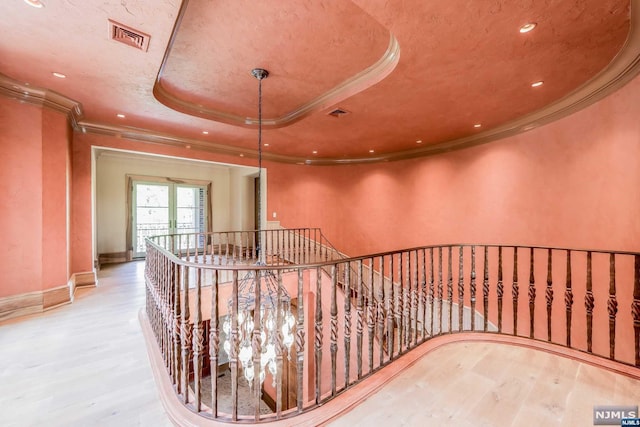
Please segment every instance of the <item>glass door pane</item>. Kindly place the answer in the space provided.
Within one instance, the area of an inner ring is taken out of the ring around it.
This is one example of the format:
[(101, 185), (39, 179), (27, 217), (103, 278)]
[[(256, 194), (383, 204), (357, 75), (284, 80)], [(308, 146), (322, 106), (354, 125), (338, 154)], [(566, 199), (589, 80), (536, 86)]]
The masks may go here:
[(205, 239), (204, 234), (195, 235), (206, 231), (206, 220), (207, 192), (205, 186), (171, 184), (148, 182), (134, 182), (133, 189), (133, 215), (132, 238), (134, 257), (144, 257), (146, 252), (145, 237), (159, 235), (182, 234), (189, 235), (178, 237), (174, 242), (176, 249), (186, 249), (203, 248)]
[(145, 242), (145, 238), (149, 236), (158, 235), (170, 234), (170, 185), (160, 184), (135, 183), (134, 188), (134, 201), (133, 236), (134, 256), (144, 256), (146, 251)]
[[(176, 206), (175, 210), (176, 218), (176, 232), (180, 234), (191, 233), (203, 233), (205, 230), (205, 189), (201, 187), (176, 185)], [(192, 248), (196, 246), (195, 236), (188, 241), (188, 246)], [(197, 247), (202, 247), (203, 241), (198, 241)]]

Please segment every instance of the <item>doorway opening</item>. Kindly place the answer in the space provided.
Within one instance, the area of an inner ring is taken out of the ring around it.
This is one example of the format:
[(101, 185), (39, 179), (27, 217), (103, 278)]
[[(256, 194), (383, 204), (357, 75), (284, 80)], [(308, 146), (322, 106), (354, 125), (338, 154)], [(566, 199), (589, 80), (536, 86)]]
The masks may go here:
[[(130, 233), (132, 258), (143, 258), (146, 253), (145, 239), (149, 236), (175, 234), (202, 233), (209, 231), (209, 190), (210, 184), (179, 182), (166, 182), (150, 179), (130, 179), (131, 185), (131, 199), (129, 215)], [(193, 241), (190, 247), (194, 247)]]

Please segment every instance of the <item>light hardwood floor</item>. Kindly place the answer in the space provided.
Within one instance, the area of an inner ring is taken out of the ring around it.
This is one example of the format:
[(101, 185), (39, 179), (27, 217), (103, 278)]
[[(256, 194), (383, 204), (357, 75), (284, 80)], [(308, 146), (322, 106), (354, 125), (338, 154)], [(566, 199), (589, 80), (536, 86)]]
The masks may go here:
[(539, 351), (506, 344), (475, 342), (446, 344), (428, 354), (354, 409), (329, 425), (333, 427), (379, 426), (454, 426), (458, 427), (507, 426), (568, 426), (593, 426), (593, 405), (638, 405), (640, 401), (640, 381), (573, 360)]
[(170, 426), (159, 399), (149, 364), (138, 318), (138, 310), (144, 306), (143, 262), (108, 266), (100, 272), (98, 288), (77, 289), (75, 303), (40, 314), (0, 323), (0, 426)]
[[(0, 323), (0, 426), (171, 426), (160, 403), (150, 368), (137, 315), (144, 303), (143, 262), (106, 266), (99, 274), (98, 288), (79, 289), (74, 303), (48, 312)], [(351, 411), (329, 424), (337, 426), (592, 426), (593, 405), (637, 405), (640, 401), (640, 382), (605, 370), (539, 351), (495, 343), (453, 343), (434, 350)]]

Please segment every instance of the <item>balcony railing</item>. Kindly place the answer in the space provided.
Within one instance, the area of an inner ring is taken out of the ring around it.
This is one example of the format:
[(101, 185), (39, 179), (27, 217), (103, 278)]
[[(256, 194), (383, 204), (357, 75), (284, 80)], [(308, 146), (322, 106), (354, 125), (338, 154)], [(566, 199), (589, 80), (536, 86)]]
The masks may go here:
[[(152, 236), (165, 235), (170, 232), (168, 225), (165, 221), (164, 223), (137, 223), (135, 228), (136, 230), (136, 244), (135, 253), (140, 254), (144, 254), (146, 247), (145, 239)], [(190, 233), (193, 234), (198, 233), (199, 228), (194, 226), (192, 223), (182, 223), (178, 222), (176, 225), (176, 234)]]
[(192, 261), (196, 264), (200, 263), (221, 265), (236, 264), (249, 264), (259, 262), (271, 265), (305, 264), (344, 258), (326, 238), (318, 228), (301, 228), (297, 229), (280, 229), (256, 231), (230, 231), (210, 233), (186, 233), (154, 236), (151, 240), (161, 249), (188, 261)]
[[(421, 344), (437, 336), (466, 332), (522, 337), (580, 351), (627, 366), (640, 367), (640, 253), (538, 247), (455, 244), (422, 247), (344, 259), (317, 229), (292, 229), (253, 232), (241, 232), (154, 237), (147, 240), (147, 312), (169, 376), (183, 404), (202, 417), (224, 421), (266, 421), (292, 417), (323, 404)], [(265, 315), (265, 300), (276, 307), (271, 317)], [(258, 240), (263, 248), (256, 250)]]

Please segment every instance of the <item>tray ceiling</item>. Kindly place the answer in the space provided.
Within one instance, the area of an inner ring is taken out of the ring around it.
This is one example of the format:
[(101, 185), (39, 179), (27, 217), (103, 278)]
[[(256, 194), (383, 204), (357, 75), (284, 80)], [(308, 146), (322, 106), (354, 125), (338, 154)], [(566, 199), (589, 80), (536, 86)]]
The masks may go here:
[[(138, 139), (188, 145), (198, 149), (256, 156), (257, 82), (250, 72), (254, 67), (266, 68), (271, 75), (263, 81), (264, 158), (280, 161), (314, 164), (365, 162), (407, 158), (468, 146), (533, 128), (589, 104), (636, 75), (640, 54), (636, 25), (637, 5), (634, 0), (603, 0), (520, 2), (451, 0), (446, 2), (338, 0), (297, 1), (199, 0), (128, 0), (42, 1), (44, 7), (37, 9), (20, 0), (0, 3), (0, 18), (4, 31), (0, 43), (0, 91), (18, 98), (46, 98), (50, 104), (71, 106), (78, 131), (134, 135)], [(145, 50), (111, 39), (112, 21), (145, 37)], [(534, 30), (522, 34), (519, 29), (526, 23), (536, 23)], [(328, 114), (339, 108), (349, 114)], [(66, 78), (54, 77), (53, 72), (65, 74)]]

